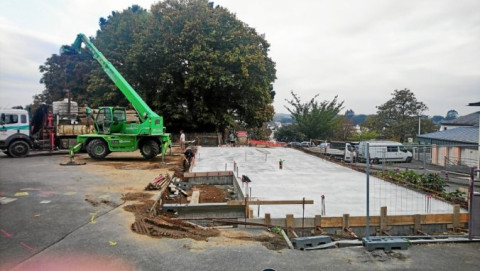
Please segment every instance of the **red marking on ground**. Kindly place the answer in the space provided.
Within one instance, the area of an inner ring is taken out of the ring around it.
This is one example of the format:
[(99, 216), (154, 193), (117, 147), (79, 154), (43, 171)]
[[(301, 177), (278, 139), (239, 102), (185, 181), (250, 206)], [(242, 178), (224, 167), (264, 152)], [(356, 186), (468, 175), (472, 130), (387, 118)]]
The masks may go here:
[(4, 196), (6, 194), (4, 192), (0, 192), (0, 196)]
[(20, 242), (20, 244), (26, 248), (31, 251), (35, 251), (36, 249), (31, 247), (25, 243), (24, 242)]
[(40, 191), (40, 193), (44, 195), (57, 194), (57, 192), (55, 191)]
[(7, 238), (13, 237), (13, 234), (11, 234), (7, 232), (3, 229), (0, 229), (0, 232), (3, 233), (4, 237), (9, 237)]

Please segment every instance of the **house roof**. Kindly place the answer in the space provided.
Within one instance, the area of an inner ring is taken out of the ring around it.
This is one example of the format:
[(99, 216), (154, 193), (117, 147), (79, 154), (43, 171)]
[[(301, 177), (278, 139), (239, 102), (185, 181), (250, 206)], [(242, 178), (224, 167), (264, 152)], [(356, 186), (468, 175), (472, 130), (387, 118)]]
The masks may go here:
[(427, 139), (447, 141), (466, 143), (471, 143), (478, 144), (478, 134), (479, 130), (477, 125), (477, 127), (462, 127), (435, 132), (416, 136), (420, 139)]
[(441, 123), (442, 125), (451, 126), (477, 126), (478, 128), (479, 122), (479, 117), (480, 111), (478, 111), (458, 118), (453, 120), (442, 121)]

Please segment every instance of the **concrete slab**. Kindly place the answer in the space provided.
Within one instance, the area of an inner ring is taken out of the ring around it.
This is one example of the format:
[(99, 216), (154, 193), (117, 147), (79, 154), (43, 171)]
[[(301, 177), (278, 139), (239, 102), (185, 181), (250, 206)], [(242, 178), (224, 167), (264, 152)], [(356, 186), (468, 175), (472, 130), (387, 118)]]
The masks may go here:
[[(234, 170), (234, 162), (238, 167), (238, 176), (247, 175), (252, 181), (247, 192), (246, 186), (241, 187), (245, 193), (251, 193), (252, 199), (271, 200), (299, 200), (303, 199), (314, 200), (315, 205), (305, 205), (305, 217), (311, 217), (322, 214), (322, 194), (325, 198), (324, 206), (325, 216), (341, 216), (346, 213), (352, 216), (366, 216), (366, 175), (364, 174), (294, 149), (286, 148), (269, 148), (267, 153), (262, 149), (247, 147), (234, 148), (202, 147), (198, 149), (196, 165), (192, 168), (194, 172)], [(387, 206), (389, 215), (419, 214), (432, 213), (453, 213), (453, 205), (431, 198), (424, 194), (404, 188), (370, 176), (370, 215), (380, 215), (380, 206)], [(303, 213), (302, 205), (281, 205), (277, 206), (261, 206), (259, 213), (255, 206), (254, 215), (264, 217), (264, 213), (270, 213), (272, 217), (283, 217), (287, 214), (292, 214), (296, 217), (301, 217)], [(283, 169), (279, 169), (279, 160), (284, 160)]]

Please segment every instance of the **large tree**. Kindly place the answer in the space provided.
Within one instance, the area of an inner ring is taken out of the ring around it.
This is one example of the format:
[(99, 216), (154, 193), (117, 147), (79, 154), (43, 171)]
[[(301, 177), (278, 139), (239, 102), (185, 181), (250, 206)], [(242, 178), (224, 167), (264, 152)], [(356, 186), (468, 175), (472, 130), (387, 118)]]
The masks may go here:
[[(377, 115), (368, 119), (366, 122), (366, 126), (378, 132), (382, 137), (399, 141), (406, 140), (407, 137), (414, 137), (418, 132), (418, 122), (423, 112), (429, 108), (424, 103), (417, 100), (413, 92), (408, 89), (404, 89), (402, 90), (395, 90), (392, 94), (393, 97), (385, 103), (377, 107)], [(422, 129), (422, 133), (429, 132), (435, 126), (431, 125), (431, 120), (425, 119), (421, 121), (428, 129)]]
[[(275, 93), (272, 84), (276, 78), (275, 64), (268, 55), (270, 46), (264, 37), (248, 26), (227, 10), (219, 6), (215, 7), (206, 0), (168, 0), (152, 5), (150, 12), (136, 5), (121, 12), (114, 12), (106, 18), (100, 18), (100, 29), (92, 40), (97, 47), (111, 62), (144, 99), (154, 111), (164, 116), (166, 126), (171, 132), (181, 128), (188, 131), (222, 131), (224, 127), (239, 125), (244, 128), (261, 127), (263, 123), (272, 119), (274, 111), (272, 104)], [(93, 106), (108, 105), (128, 105), (127, 101), (97, 64), (84, 78), (88, 78), (88, 86), (84, 88)], [(53, 76), (46, 69), (43, 77)], [(46, 93), (55, 92), (47, 86)]]

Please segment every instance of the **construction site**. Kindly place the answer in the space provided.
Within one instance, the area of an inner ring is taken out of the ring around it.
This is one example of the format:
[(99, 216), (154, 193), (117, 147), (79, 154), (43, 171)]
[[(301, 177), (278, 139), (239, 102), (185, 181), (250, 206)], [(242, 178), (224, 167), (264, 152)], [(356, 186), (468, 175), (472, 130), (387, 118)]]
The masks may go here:
[[(389, 182), (372, 176), (370, 180), (370, 215), (366, 217), (366, 174), (336, 161), (310, 154), (301, 149), (248, 147), (213, 147), (195, 146), (196, 158), (188, 173), (182, 169), (183, 154), (178, 147), (173, 147), (170, 155), (150, 161), (144, 161), (139, 152), (113, 154), (103, 161), (96, 161), (83, 154), (75, 156), (75, 162), (84, 165), (71, 167), (61, 166), (68, 159), (67, 155), (44, 157), (36, 155), (20, 160), (26, 169), (24, 173), (13, 175), (12, 159), (2, 156), (2, 179), (9, 180), (2, 183), (2, 270), (26, 270), (30, 267), (40, 265), (53, 268), (52, 257), (59, 266), (77, 263), (81, 257), (64, 256), (63, 241), (54, 241), (42, 248), (39, 239), (49, 239), (45, 232), (64, 224), (74, 223), (80, 227), (62, 238), (72, 251), (84, 251), (93, 242), (100, 242), (94, 250), (104, 247), (108, 250), (122, 248), (122, 253), (129, 253), (128, 245), (162, 249), (166, 242), (173, 242), (187, 251), (216, 251), (216, 247), (237, 252), (238, 246), (256, 250), (250, 252), (263, 254), (265, 250), (283, 254), (290, 249), (297, 251), (294, 257), (319, 257), (328, 251), (336, 251), (357, 249), (355, 253), (372, 253), (393, 267), (409, 269), (404, 258), (415, 257), (408, 252), (416, 247), (430, 251), (430, 247), (416, 244), (428, 244), (446, 247), (448, 243), (464, 246), (478, 240), (471, 230), (468, 210), (402, 183)], [(53, 169), (45, 176), (51, 180), (43, 183), (21, 181), (32, 177), (33, 172), (46, 165)], [(271, 264), (257, 263), (249, 266), (279, 268), (282, 261), (270, 259)], [(138, 270), (130, 265), (114, 261), (111, 265), (118, 270)], [(37, 204), (18, 214), (15, 209)], [(32, 226), (45, 237), (31, 234)], [(64, 213), (63, 208), (75, 208), (74, 213)], [(365, 236), (369, 236), (373, 243), (365, 243)], [(87, 262), (94, 266), (93, 254)], [(177, 270), (174, 265), (161, 270)], [(17, 218), (9, 218), (15, 212)], [(16, 230), (13, 225), (22, 225)], [(347, 261), (356, 261), (354, 256)], [(110, 237), (102, 237), (102, 232)], [(211, 270), (224, 270), (219, 267)]]
[[(120, 92), (96, 98), (119, 95), (126, 106), (100, 106), (93, 108), (79, 105), (69, 90), (65, 89), (66, 98), (48, 105), (36, 103), (36, 109), (0, 109), (0, 270), (318, 270), (479, 270), (480, 264), (480, 171), (475, 165), (474, 143), (463, 145), (442, 145), (432, 141), (437, 135), (425, 134), (422, 144), (381, 140), (338, 141), (326, 140), (284, 143), (253, 136), (246, 131), (249, 127), (242, 118), (248, 106), (229, 109), (231, 116), (216, 111), (210, 115), (196, 112), (184, 120), (197, 121), (196, 117), (223, 117), (204, 126), (202, 122), (191, 126), (207, 132), (178, 133), (167, 130), (166, 118), (181, 119), (178, 112), (189, 111), (187, 104), (180, 102), (170, 109), (173, 116), (162, 116), (153, 110), (151, 97), (163, 97), (155, 87), (153, 95), (139, 94), (132, 86), (143, 86), (137, 82), (130, 84), (94, 44), (98, 39), (78, 33), (72, 45), (61, 45), (60, 57), (75, 59), (81, 55), (90, 57), (88, 64), (99, 64), (97, 73), (111, 80), (109, 89)], [(194, 65), (187, 58), (180, 63), (185, 69), (179, 77), (189, 77)], [(265, 92), (267, 104), (262, 110), (272, 109), (273, 93)], [(100, 21), (101, 27), (109, 28), (107, 22), (116, 16), (114, 11), (111, 16)], [(173, 75), (160, 82), (170, 87), (176, 79)], [(215, 10), (212, 3), (200, 2), (207, 11)], [(221, 80), (232, 81), (236, 74), (230, 74)], [(143, 12), (137, 5), (131, 12)], [(67, 87), (67, 67), (63, 85)], [(179, 89), (189, 90), (187, 83)], [(460, 163), (461, 158), (470, 164)], [(249, 74), (242, 66), (242, 73)]]

